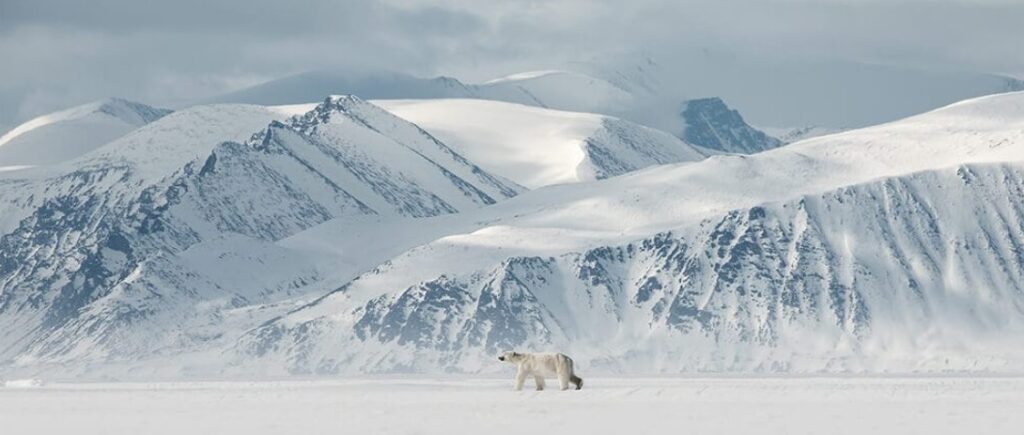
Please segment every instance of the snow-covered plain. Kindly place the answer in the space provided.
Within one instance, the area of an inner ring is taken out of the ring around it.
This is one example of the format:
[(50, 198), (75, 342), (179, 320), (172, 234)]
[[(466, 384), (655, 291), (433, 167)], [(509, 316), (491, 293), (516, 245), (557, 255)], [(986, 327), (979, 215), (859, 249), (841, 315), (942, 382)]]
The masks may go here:
[(1024, 378), (591, 378), (581, 391), (512, 391), (510, 378), (456, 379), (390, 378), (380, 379), (240, 382), (50, 384), (0, 389), (0, 419), (7, 434), (225, 434), (328, 433), (351, 434), (514, 434), (528, 433), (655, 434), (670, 433), (719, 434), (961, 434), (966, 433), (1017, 434), (1024, 423)]

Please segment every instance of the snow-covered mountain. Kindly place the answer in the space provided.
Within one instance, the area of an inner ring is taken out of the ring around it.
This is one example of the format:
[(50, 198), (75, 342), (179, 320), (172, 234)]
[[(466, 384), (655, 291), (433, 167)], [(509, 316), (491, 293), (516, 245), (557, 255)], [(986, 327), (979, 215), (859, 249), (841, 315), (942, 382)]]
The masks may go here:
[(558, 70), (520, 72), (519, 73), (491, 80), (475, 87), (480, 96), (487, 99), (522, 103), (547, 108), (581, 112), (591, 112), (607, 114), (619, 113), (635, 104), (636, 96), (626, 90), (603, 79), (575, 72)]
[(278, 300), (304, 292), (327, 274), (337, 279), (372, 265), (355, 264), (352, 271), (271, 243), (328, 220), (423, 217), (464, 211), (516, 195), (524, 188), (486, 172), (417, 127), (355, 97), (331, 97), (307, 113), (279, 122), (292, 109), (241, 105), (203, 106), (177, 112), (65, 165), (67, 171), (28, 172), (37, 178), (3, 178), (5, 226), (0, 243), (0, 360), (33, 363), (150, 356), (203, 344), (224, 334), (235, 312), (243, 321), (251, 317), (242, 307), (271, 308)]
[[(0, 215), (0, 233), (5, 234), (16, 228), (20, 221), (53, 198), (78, 194), (89, 194), (100, 191), (119, 201), (139, 195), (141, 191), (162, 179), (169, 177), (187, 163), (207, 156), (216, 144), (222, 141), (241, 141), (273, 120), (289, 117), (286, 110), (246, 105), (215, 105), (195, 107), (170, 114), (157, 121), (137, 129), (78, 158), (61, 163), (17, 171), (0, 173), (0, 200), (5, 212)], [(45, 146), (52, 148), (61, 146), (59, 141)]]
[[(179, 355), (224, 351), (247, 330), (316, 298), (408, 249), (443, 236), (465, 224), (454, 215), (504, 200), (527, 190), (521, 185), (489, 169), (514, 167), (493, 157), (480, 167), (462, 152), (481, 153), (462, 131), (452, 135), (460, 144), (451, 148), (426, 131), (374, 105), (353, 97), (332, 97), (321, 103), (271, 107), (238, 104), (199, 106), (175, 112), (80, 157), (64, 163), (5, 173), (0, 179), (0, 198), (5, 210), (0, 228), (0, 342), (4, 343), (0, 361), (18, 368), (55, 367), (66, 373), (118, 361), (168, 361), (175, 375), (209, 364), (208, 358), (185, 363)], [(525, 155), (541, 166), (543, 154), (529, 155), (533, 142), (557, 125), (570, 130), (564, 145), (586, 152), (586, 159), (572, 163), (580, 180), (602, 177), (653, 164), (704, 158), (697, 151), (672, 136), (609, 117), (556, 111), (508, 103), (457, 100), (433, 102), (454, 116), (458, 105), (469, 105), (483, 115), (529, 118), (530, 123), (514, 125), (518, 138), (505, 137), (506, 158), (522, 163)], [(492, 125), (491, 133), (510, 132)]]
[(752, 154), (781, 146), (784, 142), (748, 125), (737, 111), (729, 108), (720, 98), (691, 99), (683, 103), (680, 115), (683, 125), (679, 136), (688, 142), (707, 148), (724, 152), (743, 154)]
[[(518, 73), (477, 84), (469, 84), (450, 77), (418, 78), (402, 74), (383, 72), (356, 74), (313, 72), (288, 77), (214, 98), (206, 102), (226, 102), (271, 105), (298, 104), (317, 100), (319, 95), (345, 93), (371, 100), (402, 99), (477, 99), (507, 102), (549, 109), (607, 115), (672, 133), (693, 145), (724, 152), (754, 152), (777, 146), (782, 143), (746, 124), (737, 112), (715, 98), (696, 100), (689, 102), (659, 93), (654, 84), (621, 72), (614, 72), (607, 80), (596, 76), (561, 70), (546, 70)], [(701, 133), (684, 135), (689, 129)]]
[[(970, 100), (898, 122), (816, 138), (751, 155), (716, 155), (704, 160), (661, 165), (600, 180), (579, 180), (527, 191), (523, 174), (501, 160), (474, 161), (479, 147), (508, 146), (500, 136), (529, 125), (538, 133), (551, 125), (601, 125), (606, 118), (489, 102), (384, 102), (393, 111), (434, 126), (423, 128), (357, 97), (332, 97), (313, 107), (202, 106), (170, 114), (80, 158), (59, 165), (0, 174), (0, 200), (5, 209), (0, 247), (0, 359), (8, 372), (184, 376), (238, 374), (494, 371), (493, 353), (508, 348), (567, 351), (590, 372), (798, 371), (1021, 371), (1024, 367), (1024, 256), (1024, 150), (1024, 92)], [(450, 129), (429, 104), (462, 110), (468, 120), (486, 121), (492, 130)], [(584, 138), (583, 130), (556, 137)], [(541, 115), (564, 118), (546, 125)], [(489, 116), (507, 120), (496, 128)]]
[(840, 128), (831, 128), (816, 126), (806, 126), (802, 127), (783, 128), (769, 127), (757, 127), (766, 134), (779, 140), (783, 143), (788, 144), (821, 136), (839, 133), (848, 129)]
[(672, 135), (617, 118), (595, 114), (553, 110), (502, 102), (472, 99), (432, 99), (428, 100), (375, 100), (374, 103), (421, 127), (485, 169), (531, 189), (548, 185), (601, 179), (622, 174), (653, 165), (703, 160), (706, 152), (687, 144)]
[(112, 98), (79, 106), (58, 112), (37, 117), (18, 126), (0, 137), (0, 170), (51, 164), (66, 161), (87, 153), (141, 126), (157, 120), (171, 112), (170, 110), (154, 108), (143, 104), (116, 98)]
[[(4, 211), (0, 216), (0, 309), (2, 361), (16, 356), (78, 318), (86, 306), (112, 294), (114, 286), (123, 280), (131, 281), (133, 265), (145, 259), (142, 249), (130, 245), (125, 234), (146, 233), (163, 234), (160, 220), (144, 218), (147, 214), (155, 216), (166, 207), (166, 199), (156, 200), (157, 193), (178, 191), (169, 188), (176, 172), (189, 162), (208, 155), (217, 143), (227, 140), (243, 140), (282, 114), (261, 107), (236, 105), (191, 108), (168, 115), (77, 159), (47, 167), (0, 174), (0, 202)], [(117, 339), (81, 332), (63, 331), (68, 340), (81, 341), (84, 348), (88, 348), (87, 342)], [(178, 294), (165, 289), (156, 294), (174, 297)], [(108, 320), (116, 323), (126, 318), (111, 316)], [(161, 248), (150, 246), (150, 253)], [(125, 312), (128, 319), (134, 314)]]
[(430, 371), (488, 371), (493, 353), (507, 348), (567, 350), (591, 370), (635, 372), (722, 371), (910, 371), (977, 370), (1018, 372), (1024, 368), (1024, 258), (1019, 254), (1024, 241), (1024, 92), (975, 99), (886, 125), (817, 138), (750, 156), (716, 156), (702, 162), (661, 166), (606, 180), (540, 189), (461, 217), (462, 228), (446, 223), (448, 235), (408, 251), (345, 284), (332, 293), (253, 330), (238, 346), (238, 362), (305, 372)]

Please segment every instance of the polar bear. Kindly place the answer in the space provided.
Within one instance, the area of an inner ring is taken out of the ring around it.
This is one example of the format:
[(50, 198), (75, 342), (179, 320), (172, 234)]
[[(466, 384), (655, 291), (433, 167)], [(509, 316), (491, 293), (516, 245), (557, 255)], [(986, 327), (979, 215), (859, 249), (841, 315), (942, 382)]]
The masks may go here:
[(544, 376), (557, 376), (562, 391), (567, 390), (570, 383), (574, 384), (577, 390), (581, 389), (584, 381), (574, 373), (573, 360), (564, 354), (558, 353), (532, 353), (504, 352), (497, 360), (517, 365), (516, 382), (515, 387), (516, 391), (520, 391), (528, 376), (533, 376), (536, 383), (536, 389), (539, 391), (544, 389)]

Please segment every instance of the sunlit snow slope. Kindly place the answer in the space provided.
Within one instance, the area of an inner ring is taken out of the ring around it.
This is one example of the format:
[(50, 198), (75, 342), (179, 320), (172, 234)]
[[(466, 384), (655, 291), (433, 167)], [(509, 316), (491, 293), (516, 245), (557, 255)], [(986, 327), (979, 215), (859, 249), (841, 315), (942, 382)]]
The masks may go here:
[(170, 111), (116, 98), (112, 98), (37, 117), (18, 126), (0, 137), (0, 167), (33, 166), (57, 163), (80, 156), (137, 128), (167, 115)]
[(300, 372), (491, 370), (490, 357), (500, 349), (562, 349), (600, 370), (629, 372), (730, 371), (913, 371), (970, 370), (1021, 371), (1024, 365), (1024, 209), (1024, 92), (974, 99), (890, 124), (809, 140), (752, 156), (716, 156), (699, 163), (662, 166), (607, 180), (541, 189), (464, 217), (465, 227), (433, 242), (411, 250), (348, 283), (330, 295), (254, 330), (242, 344), (240, 357)]
[(28, 365), (41, 362), (139, 358), (211, 345), (228, 331), (239, 333), (252, 325), (254, 315), (286, 298), (316, 291), (327, 275), (339, 280), (372, 264), (357, 263), (347, 268), (325, 263), (318, 256), (273, 245), (276, 241), (331, 219), (418, 218), (465, 211), (514, 196), (524, 188), (485, 172), (419, 128), (355, 97), (330, 97), (305, 114), (280, 122), (283, 114), (293, 109), (238, 105), (200, 106), (172, 114), (74, 161), (45, 171), (21, 171), (1, 180), (5, 234), (0, 241), (0, 359)]
[(377, 100), (373, 102), (405, 119), (418, 125), (490, 171), (531, 189), (548, 185), (600, 179), (623, 174), (651, 165), (701, 160), (706, 156), (696, 148), (669, 134), (609, 116), (586, 113), (559, 111), (503, 102), (472, 99), (437, 99), (433, 100)]
[[(0, 360), (6, 373), (60, 373), (132, 376), (280, 375), (289, 373), (482, 372), (498, 370), (493, 353), (507, 349), (565, 351), (594, 373), (669, 373), (711, 371), (869, 372), (1024, 371), (1024, 120), (1024, 92), (974, 99), (889, 124), (811, 139), (749, 156), (729, 155), (657, 166), (604, 179), (557, 184), (525, 177), (561, 161), (544, 155), (578, 149), (550, 139), (513, 147), (520, 138), (543, 137), (544, 126), (580, 128), (553, 137), (596, 137), (607, 118), (490, 102), (396, 102), (393, 110), (422, 118), (423, 127), (355, 97), (331, 97), (311, 107), (202, 106), (169, 115), (79, 158), (58, 165), (0, 173), (3, 235), (0, 239)], [(487, 131), (456, 125), (430, 103), (489, 125)], [(628, 140), (604, 144), (627, 162), (639, 155)], [(508, 161), (480, 151), (501, 146)], [(642, 151), (670, 149), (667, 142)]]

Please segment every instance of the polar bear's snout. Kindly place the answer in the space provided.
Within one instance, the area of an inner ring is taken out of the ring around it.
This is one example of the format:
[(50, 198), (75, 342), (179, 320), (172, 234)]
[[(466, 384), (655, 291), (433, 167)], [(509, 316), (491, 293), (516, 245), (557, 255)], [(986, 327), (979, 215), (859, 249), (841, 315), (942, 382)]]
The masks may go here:
[(504, 362), (513, 363), (517, 363), (520, 358), (524, 355), (516, 352), (507, 351), (509, 352), (504, 352), (498, 356), (498, 360)]

